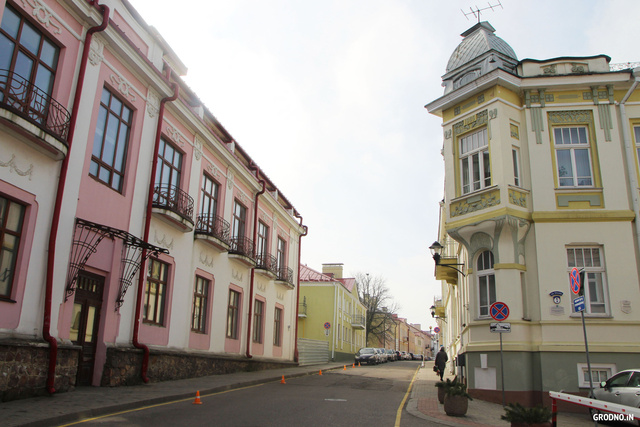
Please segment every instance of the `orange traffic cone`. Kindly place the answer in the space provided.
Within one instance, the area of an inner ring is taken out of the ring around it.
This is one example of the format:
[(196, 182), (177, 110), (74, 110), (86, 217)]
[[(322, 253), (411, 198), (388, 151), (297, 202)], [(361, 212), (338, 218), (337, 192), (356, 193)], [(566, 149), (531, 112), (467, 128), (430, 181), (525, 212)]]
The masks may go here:
[(355, 368), (355, 363), (353, 363), (352, 368)]
[(321, 370), (319, 370), (319, 374), (320, 376), (323, 375)]
[(286, 384), (284, 375), (282, 375), (282, 378), (280, 382), (282, 384)]
[(345, 364), (343, 370), (346, 370), (346, 366)]
[(194, 400), (193, 404), (202, 404), (201, 399), (200, 401), (200, 396), (199, 391), (197, 391), (195, 401)]
[(361, 367), (360, 361), (358, 364), (358, 367)]

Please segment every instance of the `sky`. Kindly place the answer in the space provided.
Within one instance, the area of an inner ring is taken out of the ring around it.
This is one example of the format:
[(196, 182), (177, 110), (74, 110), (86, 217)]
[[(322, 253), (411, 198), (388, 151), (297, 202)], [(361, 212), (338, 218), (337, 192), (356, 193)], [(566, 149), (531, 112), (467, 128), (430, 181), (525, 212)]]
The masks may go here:
[(436, 325), (428, 309), (441, 294), (440, 283), (434, 279), (434, 264), (428, 247), (437, 239), (439, 204), (444, 192), (441, 119), (428, 113), (423, 106), (443, 95), (442, 79), (449, 57), (463, 38), (459, 35), (477, 22), (470, 9), (482, 8), (481, 20), (490, 22), (498, 36), (511, 45), (520, 60), (607, 54), (613, 63), (640, 61), (636, 30), (640, 0), (499, 0), (472, 2), (465, 0), (199, 0), (129, 0), (146, 22), (157, 29), (189, 70), (183, 79), (293, 205), (303, 217), (310, 233), (302, 239), (302, 263), (320, 272), (324, 263), (344, 263), (345, 278), (361, 272), (384, 278), (399, 309), (398, 314), (425, 330)]

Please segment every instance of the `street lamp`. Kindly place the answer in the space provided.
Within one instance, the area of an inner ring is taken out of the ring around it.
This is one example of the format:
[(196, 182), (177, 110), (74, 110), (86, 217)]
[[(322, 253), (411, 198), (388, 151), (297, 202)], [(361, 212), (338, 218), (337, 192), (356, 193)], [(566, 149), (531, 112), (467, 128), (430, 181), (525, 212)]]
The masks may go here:
[(466, 275), (459, 269), (453, 266), (464, 266), (464, 263), (450, 263), (440, 264), (441, 254), (443, 247), (438, 241), (435, 241), (429, 248), (432, 254), (436, 266), (441, 266), (450, 268), (458, 272), (466, 277)]
[(430, 308), (430, 312), (432, 316), (432, 318), (435, 318), (444, 321), (446, 324), (446, 320), (444, 316), (440, 316), (436, 315), (436, 309), (435, 305), (432, 305)]

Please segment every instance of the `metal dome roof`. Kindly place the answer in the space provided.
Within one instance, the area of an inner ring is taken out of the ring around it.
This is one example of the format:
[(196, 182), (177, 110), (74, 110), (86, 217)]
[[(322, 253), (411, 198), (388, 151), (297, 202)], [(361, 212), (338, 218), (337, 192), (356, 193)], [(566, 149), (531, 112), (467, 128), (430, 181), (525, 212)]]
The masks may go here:
[(447, 73), (458, 68), (489, 51), (496, 51), (516, 60), (517, 56), (509, 44), (494, 34), (495, 30), (488, 22), (484, 21), (475, 25), (460, 35), (465, 38), (453, 52), (448, 62), (446, 69)]

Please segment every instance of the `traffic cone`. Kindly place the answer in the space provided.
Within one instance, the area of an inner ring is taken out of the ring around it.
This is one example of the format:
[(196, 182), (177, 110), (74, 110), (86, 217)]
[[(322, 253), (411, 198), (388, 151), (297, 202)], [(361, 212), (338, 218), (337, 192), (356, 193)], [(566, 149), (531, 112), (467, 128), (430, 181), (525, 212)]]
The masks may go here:
[(361, 367), (360, 361), (358, 364), (358, 367)]
[(346, 370), (346, 366), (345, 364), (343, 370)]
[(355, 363), (353, 363), (352, 368), (355, 368)]
[(321, 370), (319, 370), (319, 374), (320, 376), (323, 375)]
[(282, 375), (282, 378), (280, 382), (282, 384), (286, 384), (284, 375)]
[(194, 400), (193, 404), (202, 404), (201, 399), (200, 401), (200, 396), (199, 391), (197, 391), (195, 400)]

